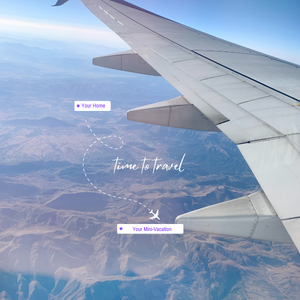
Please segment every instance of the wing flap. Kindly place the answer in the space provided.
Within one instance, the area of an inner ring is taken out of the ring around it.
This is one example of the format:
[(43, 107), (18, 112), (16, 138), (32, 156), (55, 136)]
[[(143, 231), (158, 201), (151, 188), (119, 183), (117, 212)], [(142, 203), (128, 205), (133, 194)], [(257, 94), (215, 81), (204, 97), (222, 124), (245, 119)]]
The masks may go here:
[(130, 72), (143, 74), (147, 75), (160, 76), (160, 74), (154, 69), (142, 58), (136, 53), (132, 50), (128, 50), (126, 51), (120, 52), (112, 54), (94, 58), (93, 60), (93, 64), (99, 66), (119, 70)]
[(211, 131), (220, 131), (212, 122), (193, 105), (188, 102), (185, 98), (181, 96), (176, 98), (169, 100), (141, 107), (131, 110), (127, 112), (127, 119), (134, 121), (151, 124), (165, 126), (188, 129), (196, 130)]
[(287, 243), (293, 243), (281, 221), (276, 214), (271, 204), (268, 200), (264, 192), (260, 191), (248, 196), (214, 205), (184, 214), (177, 217), (175, 223), (184, 225), (185, 230), (189, 230), (203, 232), (207, 233), (224, 235), (263, 240)]

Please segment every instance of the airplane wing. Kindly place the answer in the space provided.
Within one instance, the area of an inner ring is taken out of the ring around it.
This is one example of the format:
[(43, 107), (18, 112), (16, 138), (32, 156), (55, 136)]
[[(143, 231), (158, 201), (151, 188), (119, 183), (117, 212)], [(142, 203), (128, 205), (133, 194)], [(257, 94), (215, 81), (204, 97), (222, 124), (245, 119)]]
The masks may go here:
[(300, 250), (300, 154), (300, 66), (229, 42), (180, 24), (121, 0), (81, 0), (86, 7), (130, 46), (131, 50), (93, 59), (93, 63), (100, 66), (151, 75), (162, 76), (183, 95), (180, 97), (128, 111), (128, 119), (160, 125), (201, 130), (222, 131), (236, 144), (262, 187), (262, 191), (248, 196), (178, 216), (175, 222), (183, 223), (186, 229), (267, 240), (294, 243)]

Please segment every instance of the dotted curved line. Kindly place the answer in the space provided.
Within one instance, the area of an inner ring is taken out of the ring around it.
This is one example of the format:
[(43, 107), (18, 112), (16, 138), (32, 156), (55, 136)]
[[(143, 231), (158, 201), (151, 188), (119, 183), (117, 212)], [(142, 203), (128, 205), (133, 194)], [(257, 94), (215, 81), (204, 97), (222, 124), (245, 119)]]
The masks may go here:
[[(86, 120), (85, 119), (86, 124), (90, 131), (98, 141), (99, 141), (104, 145), (109, 148), (113, 150), (118, 150), (122, 148), (123, 146), (123, 139), (122, 141), (121, 137), (118, 137), (114, 135), (110, 135), (105, 137), (100, 138), (99, 139), (96, 135), (92, 130)], [(118, 148), (114, 148), (109, 146), (100, 139), (110, 138), (111, 137), (119, 138), (121, 142), (121, 146)], [(92, 145), (91, 143), (90, 148)], [(96, 143), (96, 141), (93, 142)]]
[[(109, 148), (114, 150), (118, 150), (122, 148), (123, 146), (123, 141), (121, 138), (114, 135), (106, 136), (107, 137), (98, 138), (94, 132), (92, 130), (86, 120), (85, 121), (87, 126), (91, 132), (96, 138), (96, 140), (92, 143), (89, 146), (86, 150), (83, 157), (82, 162), (82, 166), (84, 174), (88, 182), (99, 192), (110, 197), (123, 200), (128, 200), (132, 202), (134, 202), (142, 206), (148, 210), (150, 213), (150, 209), (143, 204), (142, 203), (130, 198), (121, 197), (109, 194), (101, 190), (96, 186), (92, 183), (87, 174), (85, 168), (85, 158), (90, 148), (99, 141), (104, 145)], [(118, 138), (120, 139), (122, 144), (119, 148), (115, 148), (111, 147), (104, 143), (101, 139), (109, 138), (112, 137)]]

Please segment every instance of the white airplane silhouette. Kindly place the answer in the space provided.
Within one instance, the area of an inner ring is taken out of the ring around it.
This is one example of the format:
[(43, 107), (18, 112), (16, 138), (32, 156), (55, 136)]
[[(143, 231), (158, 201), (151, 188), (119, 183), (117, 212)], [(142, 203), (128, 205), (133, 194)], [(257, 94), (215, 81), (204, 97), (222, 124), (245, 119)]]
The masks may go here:
[(160, 220), (159, 216), (158, 218), (159, 212), (158, 208), (157, 211), (154, 215), (154, 213), (152, 209), (149, 213), (152, 213), (153, 215), (153, 217), (150, 217), (150, 221), (152, 219), (156, 219)]

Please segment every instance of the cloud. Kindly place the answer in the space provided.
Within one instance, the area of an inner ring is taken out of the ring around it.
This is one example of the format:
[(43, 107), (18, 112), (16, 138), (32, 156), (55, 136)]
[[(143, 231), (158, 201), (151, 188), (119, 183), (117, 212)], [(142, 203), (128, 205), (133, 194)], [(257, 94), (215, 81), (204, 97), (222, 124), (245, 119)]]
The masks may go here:
[(0, 18), (0, 32), (17, 34), (22, 35), (26, 35), (35, 37), (53, 39), (65, 41), (71, 41), (84, 42), (88, 43), (106, 45), (112, 47), (123, 47), (125, 44), (116, 34), (111, 31), (107, 30), (101, 30), (68, 26), (64, 26), (60, 25), (35, 22), (22, 21), (11, 19)]

